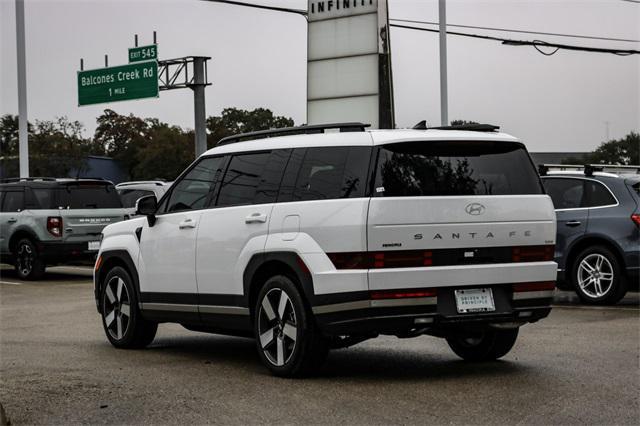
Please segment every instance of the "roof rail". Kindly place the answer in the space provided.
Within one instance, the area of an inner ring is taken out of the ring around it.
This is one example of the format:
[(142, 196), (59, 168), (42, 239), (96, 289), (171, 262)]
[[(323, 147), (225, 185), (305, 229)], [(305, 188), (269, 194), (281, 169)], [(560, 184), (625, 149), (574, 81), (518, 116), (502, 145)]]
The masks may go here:
[(594, 172), (605, 172), (621, 174), (625, 172), (635, 172), (636, 174), (640, 174), (640, 165), (624, 165), (602, 164), (588, 164), (582, 165), (560, 164), (539, 164), (538, 167), (539, 174), (543, 176), (552, 170), (563, 171), (583, 171), (586, 176), (592, 176)]
[(56, 181), (56, 178), (48, 177), (17, 177), (15, 178), (4, 178), (0, 179), (0, 183), (7, 183), (23, 181)]
[(370, 124), (366, 124), (358, 122), (347, 122), (343, 123), (335, 123), (312, 125), (305, 125), (293, 127), (279, 128), (243, 133), (226, 137), (219, 140), (217, 146), (239, 142), (246, 139), (253, 138), (264, 138), (289, 135), (298, 134), (308, 134), (323, 133), (328, 129), (339, 129), (340, 132), (353, 132), (364, 131), (366, 127), (370, 127)]

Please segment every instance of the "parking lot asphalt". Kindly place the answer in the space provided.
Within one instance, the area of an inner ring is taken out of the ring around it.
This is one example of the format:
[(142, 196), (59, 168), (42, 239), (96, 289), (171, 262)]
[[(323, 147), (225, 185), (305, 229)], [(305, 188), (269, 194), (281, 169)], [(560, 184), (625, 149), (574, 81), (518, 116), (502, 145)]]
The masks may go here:
[(272, 377), (260, 363), (252, 340), (191, 332), (177, 325), (161, 325), (155, 342), (145, 350), (116, 350), (106, 340), (93, 300), (90, 268), (62, 267), (49, 269), (43, 282), (20, 282), (9, 269), (0, 270), (0, 402), (13, 424), (197, 424), (212, 423), (235, 424), (277, 423), (300, 424), (416, 424), (637, 424), (640, 417), (640, 317), (638, 293), (631, 293), (616, 307), (580, 307), (572, 293), (559, 292), (550, 318), (523, 328), (514, 350), (499, 362), (471, 365), (458, 360), (443, 340), (425, 336), (412, 339), (381, 337), (347, 349), (332, 351), (324, 368), (316, 377), (293, 380)]

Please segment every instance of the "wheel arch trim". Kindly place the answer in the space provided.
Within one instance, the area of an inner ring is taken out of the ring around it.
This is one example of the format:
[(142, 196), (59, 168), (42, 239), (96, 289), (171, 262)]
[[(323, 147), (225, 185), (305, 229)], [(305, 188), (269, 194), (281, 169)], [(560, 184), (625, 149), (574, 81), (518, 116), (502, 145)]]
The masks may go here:
[(312, 304), (314, 296), (313, 281), (310, 271), (302, 259), (296, 252), (290, 251), (279, 251), (277, 252), (271, 252), (255, 254), (249, 261), (243, 275), (243, 292), (246, 306), (251, 309), (252, 302), (251, 297), (253, 294), (255, 281), (263, 267), (267, 267), (267, 265), (274, 265), (281, 264), (293, 272), (294, 276), (301, 288), (302, 294), (307, 303)]
[(113, 266), (123, 266), (130, 275), (133, 281), (136, 299), (139, 303), (140, 299), (140, 292), (138, 272), (134, 262), (127, 250), (119, 249), (102, 251), (99, 256), (102, 260), (98, 269), (94, 271), (95, 276), (94, 293), (98, 311), (100, 313), (100, 306), (99, 299), (102, 288), (102, 282), (105, 275)]

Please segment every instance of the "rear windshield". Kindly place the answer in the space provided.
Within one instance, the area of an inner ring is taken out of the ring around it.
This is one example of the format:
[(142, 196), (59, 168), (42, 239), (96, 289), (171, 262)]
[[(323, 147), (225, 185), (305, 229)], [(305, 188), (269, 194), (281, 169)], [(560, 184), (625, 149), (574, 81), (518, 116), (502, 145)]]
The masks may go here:
[(55, 202), (58, 207), (73, 209), (87, 209), (110, 208), (121, 208), (122, 204), (118, 193), (113, 185), (96, 184), (84, 184), (80, 185), (70, 185), (57, 189), (57, 196)]
[(150, 195), (156, 195), (153, 191), (148, 190), (134, 189), (119, 189), (118, 192), (120, 196), (122, 203), (124, 207), (129, 208), (135, 207), (137, 200), (142, 197)]
[(478, 141), (444, 141), (440, 142), (411, 142), (383, 145), (378, 156), (374, 190), (374, 196), (395, 197), (420, 196), (496, 195), (540, 194), (544, 193), (537, 173), (524, 147), (518, 143)]

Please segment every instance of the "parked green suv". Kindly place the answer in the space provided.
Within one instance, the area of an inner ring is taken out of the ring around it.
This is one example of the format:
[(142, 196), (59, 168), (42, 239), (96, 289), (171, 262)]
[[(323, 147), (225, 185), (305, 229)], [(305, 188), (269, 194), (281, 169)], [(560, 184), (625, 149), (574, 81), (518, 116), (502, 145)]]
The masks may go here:
[(27, 280), (35, 280), (42, 276), (47, 265), (51, 265), (93, 258), (97, 254), (100, 244), (102, 230), (106, 225), (126, 219), (126, 214), (114, 185), (109, 181), (93, 179), (22, 178), (0, 181), (0, 247), (1, 263), (14, 264), (19, 278)]

